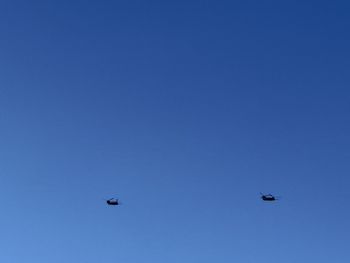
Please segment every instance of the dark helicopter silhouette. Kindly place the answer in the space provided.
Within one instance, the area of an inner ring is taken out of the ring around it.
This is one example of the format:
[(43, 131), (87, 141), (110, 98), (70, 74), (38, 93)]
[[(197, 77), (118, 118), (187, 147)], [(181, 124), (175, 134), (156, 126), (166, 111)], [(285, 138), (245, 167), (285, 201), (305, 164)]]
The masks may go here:
[(112, 198), (107, 200), (106, 199), (106, 203), (109, 205), (111, 205), (115, 206), (120, 205), (120, 203), (118, 199)]
[(264, 201), (275, 201), (279, 200), (278, 198), (271, 194), (264, 194), (260, 193), (261, 195), (261, 199)]

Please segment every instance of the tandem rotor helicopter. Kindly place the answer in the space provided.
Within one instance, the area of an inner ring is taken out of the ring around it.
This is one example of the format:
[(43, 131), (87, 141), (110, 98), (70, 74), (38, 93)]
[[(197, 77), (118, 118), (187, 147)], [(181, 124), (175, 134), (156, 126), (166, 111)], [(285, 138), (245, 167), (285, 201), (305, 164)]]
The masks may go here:
[(107, 205), (114, 206), (116, 206), (120, 205), (119, 199), (113, 198), (106, 200)]
[(262, 200), (264, 201), (268, 201), (272, 202), (270, 201), (275, 201), (279, 200), (279, 197), (277, 197), (271, 194), (266, 194), (260, 193), (261, 197)]

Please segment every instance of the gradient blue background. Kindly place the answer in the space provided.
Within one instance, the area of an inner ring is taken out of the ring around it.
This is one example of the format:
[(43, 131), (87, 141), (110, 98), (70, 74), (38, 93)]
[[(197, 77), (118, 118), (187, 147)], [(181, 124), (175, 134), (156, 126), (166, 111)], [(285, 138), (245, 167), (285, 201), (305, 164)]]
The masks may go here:
[[(67, 1), (29, 1), (3, 0), (0, 4), (0, 193), (1, 206), (0, 227), (0, 261), (6, 263), (118, 262), (185, 263), (239, 262), (243, 263), (350, 262), (350, 176), (350, 73), (350, 5), (344, 1), (151, 1)], [(283, 196), (278, 203), (264, 203), (259, 198), (260, 191)], [(119, 207), (107, 207), (102, 199), (114, 196), (120, 198), (124, 204)]]

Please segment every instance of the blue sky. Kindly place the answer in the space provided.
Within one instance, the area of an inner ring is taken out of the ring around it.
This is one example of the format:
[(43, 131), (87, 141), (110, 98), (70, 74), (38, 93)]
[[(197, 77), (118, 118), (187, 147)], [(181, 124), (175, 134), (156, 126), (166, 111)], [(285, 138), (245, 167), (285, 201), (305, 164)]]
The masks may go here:
[[(15, 1), (0, 2), (0, 194), (2, 209), (0, 220), (0, 262), (85, 262), (153, 262), (199, 262), (284, 263), (307, 262), (329, 263), (349, 261), (350, 223), (349, 197), (350, 119), (350, 66), (349, 5), (344, 1), (107, 1)], [(283, 197), (278, 203), (263, 203), (259, 198), (259, 192), (271, 192)], [(107, 207), (102, 199), (118, 196), (124, 204), (119, 207)]]

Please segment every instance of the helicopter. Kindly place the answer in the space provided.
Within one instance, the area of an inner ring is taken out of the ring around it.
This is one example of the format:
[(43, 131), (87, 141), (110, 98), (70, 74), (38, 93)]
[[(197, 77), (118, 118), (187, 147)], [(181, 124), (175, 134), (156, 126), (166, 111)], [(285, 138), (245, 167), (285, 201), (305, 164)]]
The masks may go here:
[(107, 205), (111, 205), (115, 206), (120, 205), (120, 203), (118, 199), (112, 198), (107, 200), (106, 201)]
[(277, 201), (278, 199), (278, 198), (271, 194), (266, 194), (260, 193), (261, 195), (261, 199), (264, 201)]

